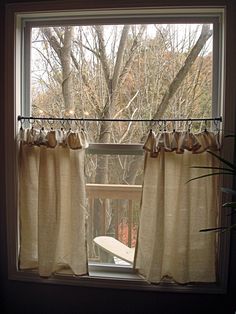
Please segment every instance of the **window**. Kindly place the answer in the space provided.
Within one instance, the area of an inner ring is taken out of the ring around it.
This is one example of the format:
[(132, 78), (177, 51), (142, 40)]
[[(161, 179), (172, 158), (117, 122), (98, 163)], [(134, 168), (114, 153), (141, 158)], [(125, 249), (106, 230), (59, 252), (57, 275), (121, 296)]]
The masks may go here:
[[(46, 116), (50, 117), (85, 118), (80, 124), (63, 122), (51, 122), (50, 127), (68, 129), (78, 127), (87, 131), (90, 144), (86, 154), (86, 185), (89, 208), (87, 228), (88, 232), (88, 248), (91, 274), (98, 261), (106, 273), (107, 263), (121, 268), (125, 272), (130, 270), (130, 263), (125, 262), (116, 257), (111, 259), (109, 255), (101, 253), (93, 241), (96, 236), (107, 235), (114, 237), (130, 247), (135, 247), (139, 220), (139, 206), (143, 176), (142, 166), (144, 157), (142, 147), (151, 124), (137, 122), (105, 121), (111, 119), (132, 119), (179, 118), (209, 118), (221, 115), (223, 94), (222, 93), (222, 25), (223, 10), (219, 9), (196, 9), (192, 10), (170, 9), (152, 9), (139, 10), (58, 12), (32, 13), (18, 14), (17, 21), (21, 35), (17, 37), (22, 49), (17, 50), (17, 70), (21, 75), (20, 84), (16, 84), (17, 94), (16, 107), (19, 114), (23, 116), (41, 117)], [(167, 125), (155, 125), (156, 129), (165, 127), (169, 130), (179, 126), (172, 123)], [(206, 126), (198, 123), (193, 127), (199, 130)], [(104, 121), (87, 121), (92, 118), (105, 119)], [(36, 127), (38, 120), (31, 120)], [(40, 126), (48, 127), (47, 121)]]

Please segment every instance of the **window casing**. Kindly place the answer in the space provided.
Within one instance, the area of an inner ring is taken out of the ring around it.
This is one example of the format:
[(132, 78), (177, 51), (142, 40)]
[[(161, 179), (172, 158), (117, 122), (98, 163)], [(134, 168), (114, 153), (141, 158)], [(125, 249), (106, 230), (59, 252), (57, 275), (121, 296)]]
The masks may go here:
[[(30, 76), (29, 58), (30, 60), (29, 47), (29, 29), (34, 25), (45, 25), (56, 25), (60, 19), (60, 24), (68, 25), (74, 23), (89, 24), (102, 22), (107, 23), (116, 21), (118, 24), (127, 22), (134, 23), (139, 19), (139, 23), (148, 21), (148, 23), (157, 19), (176, 21), (187, 20), (191, 21), (196, 20), (201, 22), (210, 21), (214, 24), (214, 29), (213, 38), (214, 42), (213, 51), (213, 80), (212, 99), (213, 107), (212, 115), (217, 116), (222, 114), (223, 102), (223, 88), (222, 84), (223, 80), (223, 9), (196, 9), (196, 13), (192, 13), (187, 9), (155, 10), (138, 10), (98, 11), (87, 11), (79, 12), (78, 16), (69, 13), (63, 14), (59, 12), (49, 12), (44, 14), (32, 13), (18, 14), (16, 20), (16, 77), (21, 78), (18, 82), (16, 78), (15, 91), (16, 89), (16, 100), (14, 101), (15, 111), (14, 117), (15, 121), (18, 114), (25, 115), (29, 115), (30, 111), (30, 92), (29, 88)], [(188, 285), (188, 287), (181, 287), (173, 285), (159, 286), (148, 285), (142, 281), (132, 278), (131, 273), (128, 277), (124, 276), (124, 284), (127, 288), (131, 288), (153, 290), (161, 290), (198, 291), (223, 291), (225, 286), (225, 281), (220, 288), (216, 285)], [(33, 272), (26, 272), (18, 271), (16, 266), (18, 250), (16, 239), (18, 223), (16, 213), (16, 206), (17, 199), (15, 194), (15, 204), (12, 204), (13, 210), (10, 219), (14, 219), (15, 230), (12, 238), (8, 239), (14, 244), (14, 251), (9, 248), (10, 261), (11, 265), (10, 270), (10, 277), (20, 279), (45, 281), (36, 276)], [(108, 279), (101, 274), (100, 279), (88, 278), (79, 279), (78, 283), (67, 276), (56, 275), (55, 278), (50, 279), (49, 282), (68, 282), (72, 284), (97, 285), (104, 285), (116, 287), (119, 285), (115, 279), (116, 275), (112, 275), (112, 279)], [(100, 152), (106, 150), (111, 153), (109, 145), (101, 144), (91, 146), (91, 149), (96, 152)], [(132, 153), (128, 147), (116, 145), (115, 150), (119, 152), (123, 151), (128, 154)], [(223, 261), (221, 268), (226, 268), (227, 261)], [(135, 153), (140, 152), (140, 145), (138, 145)], [(222, 242), (226, 248), (226, 246), (224, 238)], [(100, 269), (103, 273), (104, 268)], [(109, 272), (108, 267), (105, 271)], [(130, 271), (127, 268), (125, 272)]]

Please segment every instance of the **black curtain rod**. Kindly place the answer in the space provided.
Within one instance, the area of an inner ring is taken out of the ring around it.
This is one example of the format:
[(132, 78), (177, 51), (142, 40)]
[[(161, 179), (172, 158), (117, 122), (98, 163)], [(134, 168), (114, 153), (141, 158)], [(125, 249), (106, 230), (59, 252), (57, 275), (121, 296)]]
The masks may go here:
[(63, 118), (51, 117), (38, 117), (26, 116), (22, 116), (18, 115), (18, 121), (26, 120), (31, 121), (29, 120), (36, 121), (34, 120), (63, 121), (77, 121), (86, 122), (84, 121), (93, 122), (100, 122), (104, 121), (109, 122), (179, 122), (184, 121), (188, 122), (201, 121), (217, 121), (222, 122), (222, 117), (210, 118), (186, 118), (166, 119), (116, 119), (108, 118), (110, 119), (96, 118), (67, 118), (61, 117)]

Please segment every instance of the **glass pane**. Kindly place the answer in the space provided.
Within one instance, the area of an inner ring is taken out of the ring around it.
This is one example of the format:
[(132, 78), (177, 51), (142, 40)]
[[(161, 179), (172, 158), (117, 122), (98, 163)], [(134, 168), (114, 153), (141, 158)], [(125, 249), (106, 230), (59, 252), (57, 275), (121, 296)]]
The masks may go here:
[[(119, 265), (129, 265), (126, 260), (122, 259), (122, 249), (118, 248), (120, 256), (114, 255), (114, 251), (106, 252), (109, 248), (109, 243), (103, 242), (97, 245), (94, 239), (99, 236), (108, 236), (117, 239), (119, 242), (112, 243), (112, 249), (116, 249), (120, 242), (134, 251), (137, 237), (137, 232), (139, 220), (139, 216), (141, 193), (141, 186), (143, 174), (143, 156), (125, 155), (87, 155), (86, 162), (87, 188), (88, 204), (87, 202), (88, 218), (87, 226), (88, 234), (88, 249), (90, 262), (111, 263)], [(127, 247), (122, 248), (127, 251)], [(104, 181), (108, 183), (99, 183)]]
[[(32, 116), (43, 116), (91, 118), (147, 119), (158, 118), (196, 118), (211, 117), (212, 113), (213, 43), (213, 24), (192, 24), (155, 24), (111, 25), (65, 26), (57, 27), (36, 27), (32, 29), (31, 52), (31, 82)], [(91, 143), (141, 143), (149, 128), (150, 124), (113, 122), (86, 123)]]

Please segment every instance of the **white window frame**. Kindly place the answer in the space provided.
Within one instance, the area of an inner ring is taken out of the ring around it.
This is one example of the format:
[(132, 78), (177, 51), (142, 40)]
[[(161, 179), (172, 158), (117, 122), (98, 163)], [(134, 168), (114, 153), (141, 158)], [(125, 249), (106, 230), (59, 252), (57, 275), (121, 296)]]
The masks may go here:
[[(150, 284), (130, 274), (128, 267), (123, 271), (124, 275), (122, 281), (120, 276), (114, 268), (106, 269), (108, 273), (104, 275), (104, 268), (95, 269), (98, 275), (86, 277), (76, 277), (68, 275), (56, 275), (48, 279), (40, 278), (36, 272), (18, 270), (19, 224), (18, 210), (17, 161), (16, 157), (17, 153), (16, 136), (18, 127), (17, 116), (29, 113), (22, 107), (22, 103), (30, 103), (30, 98), (26, 86), (21, 85), (29, 79), (29, 67), (24, 74), (22, 56), (25, 48), (22, 44), (24, 36), (22, 26), (26, 20), (30, 20), (39, 22), (42, 15), (48, 19), (60, 20), (65, 22), (78, 20), (85, 21), (91, 20), (102, 21), (112, 19), (113, 23), (126, 20), (130, 23), (137, 19), (151, 21), (161, 14), (167, 19), (175, 17), (180, 19), (185, 18), (196, 19), (204, 21), (215, 18), (220, 21), (220, 26), (214, 34), (215, 43), (219, 37), (219, 44), (215, 48), (214, 68), (213, 79), (217, 87), (213, 93), (213, 103), (216, 110), (213, 114), (222, 116), (225, 125), (233, 130), (234, 123), (229, 109), (224, 106), (224, 63), (225, 47), (224, 43), (225, 31), (225, 7), (186, 7), (138, 8), (103, 10), (81, 10), (69, 1), (63, 4), (63, 12), (61, 3), (46, 4), (42, 3), (8, 5), (6, 13), (6, 67), (5, 84), (6, 82), (5, 99), (6, 107), (5, 111), (6, 133), (6, 164), (7, 174), (6, 185), (7, 227), (9, 279), (16, 280), (31, 281), (43, 283), (52, 283), (103, 287), (124, 288), (129, 289), (179, 292), (226, 293), (227, 281), (227, 273), (229, 258), (229, 235), (225, 234), (221, 239), (219, 253), (221, 255), (218, 274), (218, 280), (216, 284), (199, 284), (185, 285), (163, 284), (156, 285)], [(221, 223), (229, 222), (227, 216), (221, 216)], [(223, 156), (232, 157), (232, 152), (225, 151)], [(230, 187), (231, 183), (224, 178), (224, 183)]]

